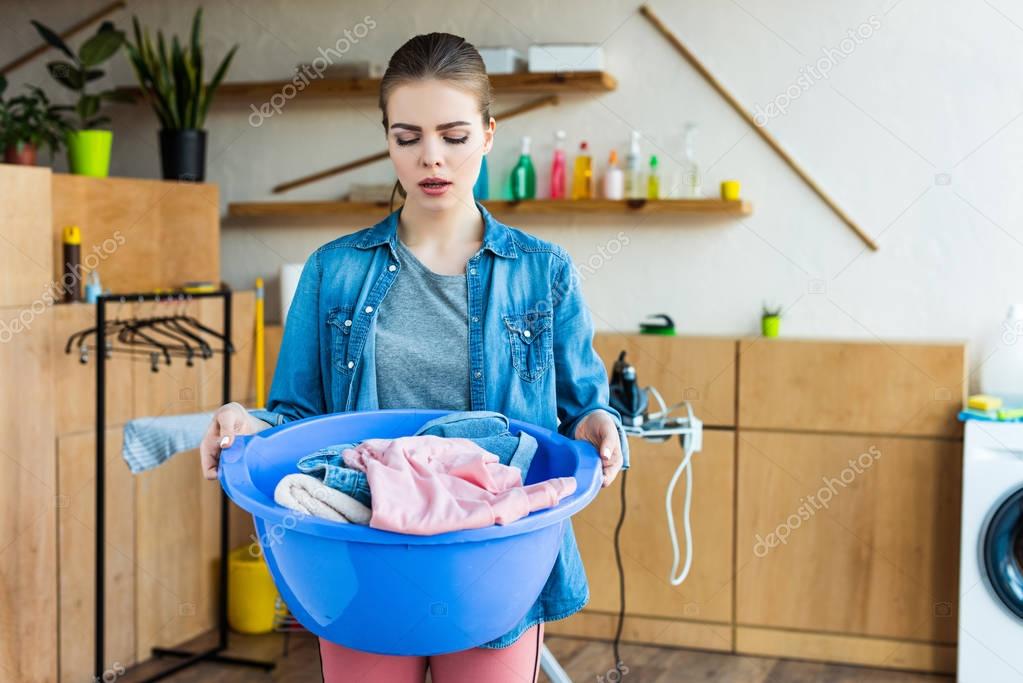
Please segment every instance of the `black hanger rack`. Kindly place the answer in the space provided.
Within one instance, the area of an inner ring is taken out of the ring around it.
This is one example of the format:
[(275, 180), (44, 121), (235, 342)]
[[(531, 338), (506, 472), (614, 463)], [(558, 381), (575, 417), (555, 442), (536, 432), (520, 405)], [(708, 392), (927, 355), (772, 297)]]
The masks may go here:
[[(97, 297), (95, 326), (75, 333), (68, 338), (64, 351), (69, 354), (77, 348), (82, 364), (88, 363), (90, 352), (94, 352), (96, 363), (96, 477), (95, 665), (96, 680), (104, 680), (105, 662), (105, 488), (106, 366), (115, 354), (147, 356), (152, 372), (158, 372), (161, 365), (170, 365), (173, 358), (184, 358), (187, 366), (192, 366), (196, 358), (208, 359), (219, 353), (223, 356), (222, 403), (230, 403), (231, 355), (235, 350), (231, 342), (231, 290), (223, 285), (219, 291), (195, 293), (176, 292), (168, 293), (105, 294)], [(201, 662), (213, 662), (251, 667), (269, 671), (276, 665), (272, 662), (260, 661), (221, 654), (228, 646), (227, 595), (229, 517), (228, 498), (220, 489), (220, 551), (218, 611), (218, 643), (200, 652), (158, 647), (151, 648), (154, 657), (180, 657), (184, 658), (172, 666), (139, 682), (146, 683), (160, 680)], [(147, 318), (107, 319), (108, 303), (171, 302), (189, 302), (195, 299), (220, 297), (223, 302), (223, 331), (219, 333), (187, 315), (154, 316)], [(89, 336), (97, 338), (90, 347)]]

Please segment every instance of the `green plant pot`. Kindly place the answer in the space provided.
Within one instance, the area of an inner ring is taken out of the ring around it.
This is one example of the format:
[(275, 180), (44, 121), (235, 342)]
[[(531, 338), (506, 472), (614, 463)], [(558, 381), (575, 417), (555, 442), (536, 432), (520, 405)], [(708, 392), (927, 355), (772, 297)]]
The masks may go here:
[(73, 174), (97, 177), (108, 177), (112, 143), (112, 131), (104, 130), (80, 130), (67, 133), (68, 161), (69, 169)]
[(762, 333), (764, 337), (771, 338), (777, 337), (779, 335), (780, 327), (780, 316), (762, 316)]

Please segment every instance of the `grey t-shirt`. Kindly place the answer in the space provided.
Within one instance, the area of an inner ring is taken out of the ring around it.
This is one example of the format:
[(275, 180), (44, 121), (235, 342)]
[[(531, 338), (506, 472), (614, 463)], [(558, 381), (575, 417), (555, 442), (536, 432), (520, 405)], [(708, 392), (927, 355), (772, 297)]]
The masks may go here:
[(468, 300), (466, 276), (437, 274), (423, 265), (400, 239), (396, 242), (401, 269), (380, 306), (376, 324), (375, 347), (378, 398), (380, 409), (405, 408), (471, 410), (468, 344)]

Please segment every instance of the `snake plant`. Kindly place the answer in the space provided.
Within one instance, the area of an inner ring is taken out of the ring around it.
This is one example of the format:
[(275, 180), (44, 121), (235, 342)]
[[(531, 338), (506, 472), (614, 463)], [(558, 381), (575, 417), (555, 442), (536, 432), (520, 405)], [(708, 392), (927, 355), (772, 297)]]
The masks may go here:
[(125, 47), (145, 97), (156, 113), (164, 130), (202, 129), (215, 91), (221, 82), (239, 45), (232, 47), (222, 61), (208, 84), (203, 81), (203, 49), (200, 42), (202, 11), (200, 6), (194, 16), (189, 44), (183, 47), (176, 36), (172, 37), (169, 48), (161, 31), (157, 31), (155, 47), (147, 29), (141, 29), (137, 17), (133, 17), (135, 43), (126, 40)]

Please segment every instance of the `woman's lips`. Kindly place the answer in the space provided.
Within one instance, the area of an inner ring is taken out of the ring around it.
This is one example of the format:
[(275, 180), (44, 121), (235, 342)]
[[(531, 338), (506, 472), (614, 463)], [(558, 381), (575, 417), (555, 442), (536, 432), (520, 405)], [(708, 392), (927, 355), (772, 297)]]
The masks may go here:
[(430, 196), (439, 196), (444, 194), (453, 183), (446, 181), (424, 181), (418, 184), (424, 193)]

